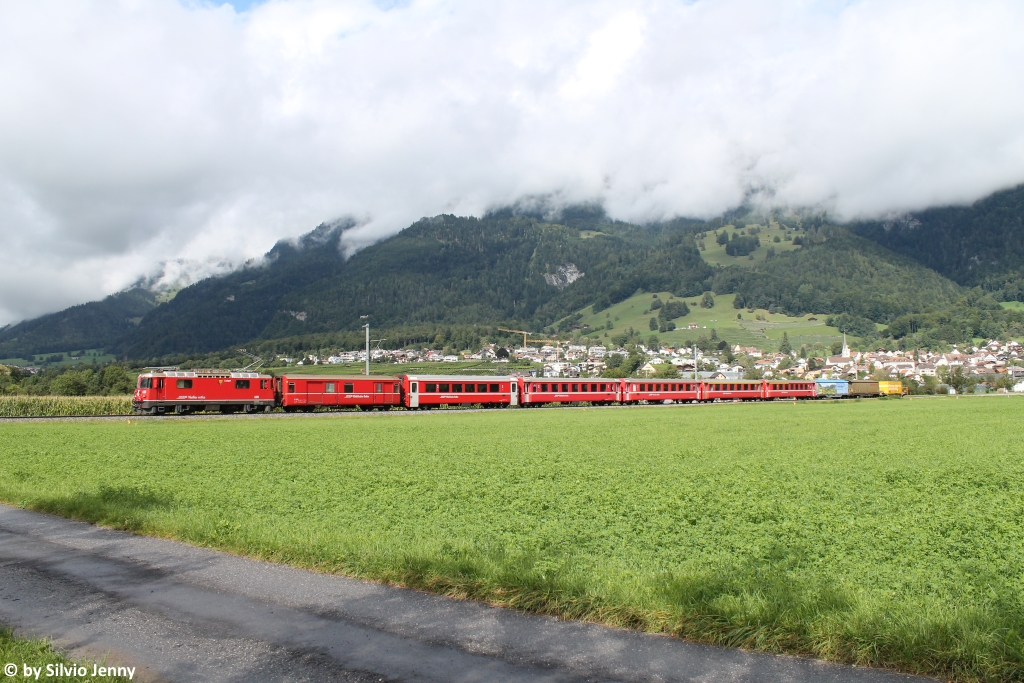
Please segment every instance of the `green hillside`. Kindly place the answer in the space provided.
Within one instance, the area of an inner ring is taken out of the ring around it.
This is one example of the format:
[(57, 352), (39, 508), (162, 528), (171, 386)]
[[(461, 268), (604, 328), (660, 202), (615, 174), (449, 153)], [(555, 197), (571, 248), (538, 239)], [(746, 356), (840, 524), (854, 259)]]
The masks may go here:
[[(611, 221), (598, 206), (569, 207), (554, 220), (503, 209), (481, 218), (444, 215), (422, 219), (394, 236), (344, 259), (340, 245), (351, 223), (324, 224), (300, 239), (277, 244), (264, 257), (231, 274), (199, 281), (166, 301), (136, 289), (0, 330), (0, 357), (36, 360), (42, 355), (97, 348), (139, 360), (225, 352), (244, 344), (287, 351), (349, 345), (366, 319), (375, 330), (387, 330), (388, 345), (429, 343), (455, 346), (459, 340), (481, 339), (475, 328), (500, 326), (566, 335), (573, 329), (617, 337), (630, 328), (649, 336), (650, 303), (637, 294), (687, 300), (691, 313), (682, 322), (715, 329), (732, 343), (770, 347), (785, 325), (792, 343), (826, 343), (840, 331), (882, 343), (942, 345), (988, 336), (1017, 336), (1024, 331), (1024, 313), (999, 308), (997, 301), (1024, 300), (1024, 185), (965, 207), (932, 209), (895, 222), (834, 226), (821, 216), (759, 215), (743, 208), (707, 222), (681, 219), (645, 226)], [(691, 305), (707, 291), (716, 293), (713, 310)], [(682, 329), (661, 333), (668, 343), (684, 342), (688, 335)], [(825, 318), (834, 316), (836, 328), (824, 328)]]
[(482, 324), (500, 322), (539, 329), (588, 304), (611, 305), (638, 290), (670, 290), (679, 294), (700, 294), (715, 271), (701, 259), (689, 229), (680, 225), (647, 227), (574, 218), (584, 229), (504, 212), (481, 219), (443, 216), (422, 220), (393, 237), (365, 249), (345, 261), (338, 250), (343, 228), (322, 227), (296, 245), (278, 244), (260, 264), (223, 277), (206, 280), (180, 291), (174, 299), (151, 312), (123, 348), (133, 358), (149, 358), (173, 353), (210, 351), (257, 339), (270, 339), (358, 329), (365, 314), (376, 329), (424, 324)]
[(1008, 300), (1024, 300), (1024, 184), (1015, 188), (996, 193), (969, 206), (935, 208), (905, 216), (898, 220), (860, 223), (852, 227), (854, 231), (896, 252), (914, 259), (920, 263), (965, 286), (981, 285), (987, 290), (1001, 294)]
[(114, 345), (133, 332), (144, 316), (156, 307), (155, 295), (146, 290), (137, 288), (109, 296), (100, 301), (77, 305), (61, 311), (17, 324), (0, 330), (0, 358), (30, 358), (35, 355), (61, 353), (71, 355), (71, 350), (95, 349)]
[(580, 326), (585, 334), (597, 334), (606, 341), (628, 334), (630, 330), (637, 331), (645, 338), (655, 333), (661, 343), (678, 347), (701, 336), (709, 336), (713, 328), (719, 338), (728, 341), (730, 345), (753, 346), (764, 351), (777, 351), (784, 331), (794, 348), (819, 344), (827, 347), (843, 338), (838, 328), (826, 326), (824, 318), (809, 314), (801, 316), (790, 316), (761, 309), (751, 311), (734, 309), (735, 294), (713, 295), (714, 305), (711, 309), (700, 307), (701, 297), (682, 297), (690, 310), (685, 316), (670, 319), (676, 326), (676, 330), (661, 332), (650, 329), (650, 319), (658, 317), (658, 310), (650, 310), (656, 295), (662, 302), (676, 299), (670, 292), (653, 293), (639, 293), (603, 311), (594, 314), (591, 307), (584, 309), (574, 324)]

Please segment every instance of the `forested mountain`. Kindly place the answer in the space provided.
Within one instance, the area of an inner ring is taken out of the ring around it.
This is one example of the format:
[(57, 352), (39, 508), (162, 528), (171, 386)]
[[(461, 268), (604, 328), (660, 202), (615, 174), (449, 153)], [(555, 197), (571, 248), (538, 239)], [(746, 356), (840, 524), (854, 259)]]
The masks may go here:
[(825, 225), (808, 230), (803, 239), (804, 248), (794, 251), (784, 252), (750, 268), (729, 267), (718, 272), (712, 285), (717, 293), (737, 293), (737, 305), (774, 310), (794, 315), (810, 313), (845, 313), (883, 323), (907, 313), (948, 307), (962, 295), (959, 287), (948, 279), (911, 259), (893, 252), (842, 227)]
[(133, 332), (143, 317), (157, 305), (154, 293), (137, 288), (109, 296), (100, 301), (77, 305), (56, 313), (46, 315), (8, 327), (0, 331), (0, 358), (30, 358), (34, 354), (104, 347), (116, 344)]
[(905, 216), (897, 220), (854, 224), (852, 230), (894, 251), (909, 257), (964, 286), (980, 286), (1006, 300), (1021, 300), (1024, 289), (1024, 184), (1016, 188), (996, 193), (969, 206), (935, 208)]
[(347, 338), (367, 317), (374, 329), (390, 329), (394, 338), (418, 339), (433, 329), (501, 325), (539, 331), (591, 305), (598, 311), (643, 289), (694, 297), (704, 291), (737, 294), (736, 304), (795, 314), (810, 312), (836, 316), (844, 329), (858, 336), (875, 336), (876, 323), (889, 325), (883, 336), (924, 344), (965, 341), (980, 335), (1016, 334), (1024, 319), (1001, 309), (995, 299), (1024, 300), (1024, 186), (994, 195), (969, 207), (932, 209), (892, 222), (834, 226), (821, 218), (773, 217), (771, 222), (799, 235), (800, 249), (768, 253), (766, 260), (732, 261), (725, 267), (705, 263), (697, 246), (727, 224), (737, 228), (765, 223), (744, 209), (708, 222), (685, 220), (642, 226), (609, 220), (599, 207), (576, 207), (551, 220), (506, 209), (478, 219), (445, 215), (422, 219), (396, 235), (344, 259), (340, 245), (350, 224), (325, 224), (298, 240), (277, 243), (264, 257), (227, 276), (211, 277), (180, 291), (170, 302), (157, 306), (152, 294), (136, 289), (0, 331), (0, 358), (99, 346), (134, 359), (150, 359), (174, 354), (219, 351), (257, 340), (288, 340), (288, 348), (297, 348), (303, 339)]
[(545, 222), (537, 218), (502, 212), (479, 219), (444, 215), (422, 220), (396, 235), (343, 260), (337, 247), (344, 228), (322, 226), (295, 245), (279, 243), (262, 262), (224, 277), (207, 279), (181, 291), (172, 301), (152, 311), (122, 348), (130, 357), (151, 357), (177, 352), (215, 350), (246, 341), (358, 328), (365, 314), (375, 327), (396, 327), (426, 323), (472, 324), (502, 322), (539, 328), (599, 299), (610, 302), (626, 298), (639, 289), (671, 290), (683, 295), (699, 294), (709, 284), (714, 270), (702, 260), (686, 223), (647, 227), (611, 222), (583, 211), (565, 217), (568, 225)]

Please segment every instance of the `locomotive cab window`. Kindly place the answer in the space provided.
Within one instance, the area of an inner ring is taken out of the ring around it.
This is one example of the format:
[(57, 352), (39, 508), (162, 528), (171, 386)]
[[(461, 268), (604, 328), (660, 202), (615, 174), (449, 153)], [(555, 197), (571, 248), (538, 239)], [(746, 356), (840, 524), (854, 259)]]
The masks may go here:
[(250, 380), (235, 380), (235, 389), (250, 389)]
[(262, 389), (266, 389), (268, 388), (269, 380), (260, 380), (260, 388)]
[(180, 379), (176, 381), (176, 388), (181, 389), (188, 389), (192, 388), (192, 384), (193, 384), (191, 379)]
[(164, 386), (164, 380), (161, 378), (157, 380), (157, 388), (163, 388)]
[(354, 384), (350, 382), (346, 382), (343, 387), (344, 391), (344, 393), (353, 393), (354, 391)]
[(152, 377), (139, 377), (139, 388), (146, 389), (152, 388)]

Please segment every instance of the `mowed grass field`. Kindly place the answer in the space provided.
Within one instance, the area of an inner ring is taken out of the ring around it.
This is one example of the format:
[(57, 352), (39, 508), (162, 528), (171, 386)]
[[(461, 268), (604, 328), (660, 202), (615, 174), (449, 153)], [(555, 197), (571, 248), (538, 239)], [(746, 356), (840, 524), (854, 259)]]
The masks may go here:
[(1024, 401), (1013, 396), (787, 404), (779, 403), (608, 409), (539, 410), (359, 415), (287, 419), (0, 424), (0, 498), (13, 504), (254, 556), (542, 612), (668, 633), (701, 641), (935, 674), (948, 679), (1000, 681), (1024, 679)]

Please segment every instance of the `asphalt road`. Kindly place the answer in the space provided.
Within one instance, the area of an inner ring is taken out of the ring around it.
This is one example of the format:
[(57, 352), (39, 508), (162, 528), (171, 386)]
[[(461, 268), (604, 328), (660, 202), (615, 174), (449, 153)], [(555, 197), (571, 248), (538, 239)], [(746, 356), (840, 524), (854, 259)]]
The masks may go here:
[(750, 653), (683, 642), (672, 638), (547, 618), (401, 589), (260, 562), (164, 540), (137, 536), (0, 505), (0, 620), (26, 634), (48, 636), (75, 657), (106, 658), (108, 663), (139, 667), (136, 679), (167, 681), (424, 681), (462, 682), (543, 681), (762, 681), (856, 683), (894, 683), (926, 680), (872, 669), (847, 667), (810, 660)]

